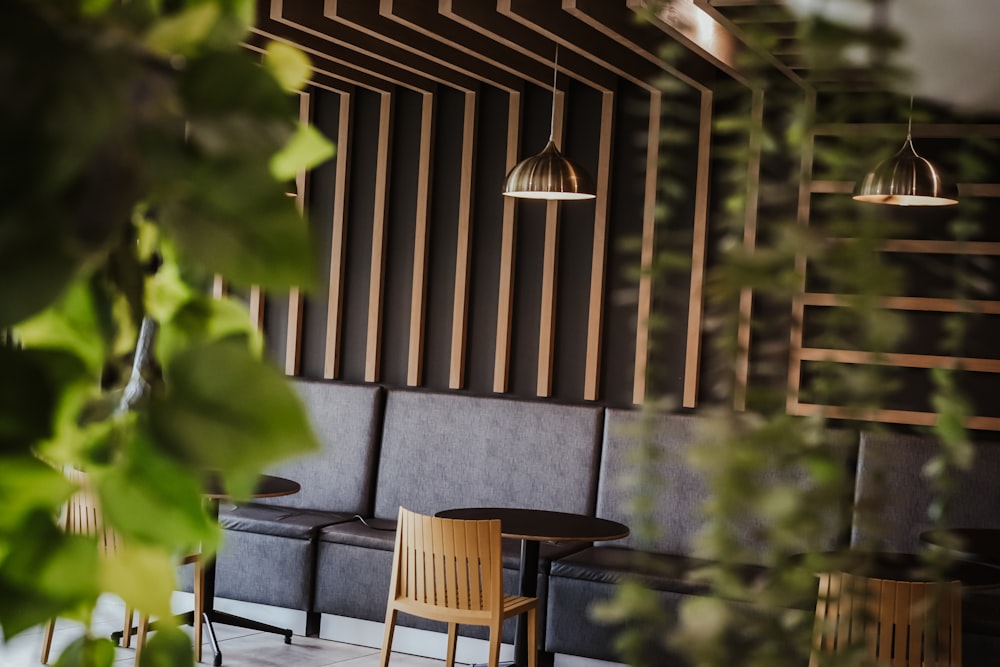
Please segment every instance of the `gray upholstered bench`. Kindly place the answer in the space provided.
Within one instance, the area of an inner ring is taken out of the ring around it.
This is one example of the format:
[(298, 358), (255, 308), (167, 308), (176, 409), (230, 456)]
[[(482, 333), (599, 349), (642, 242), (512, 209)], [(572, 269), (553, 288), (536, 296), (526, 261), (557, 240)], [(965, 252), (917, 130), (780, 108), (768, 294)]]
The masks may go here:
[(223, 506), (219, 520), (225, 529), (223, 546), (218, 557), (216, 594), (220, 597), (305, 611), (313, 614), (307, 624), (307, 634), (318, 631), (318, 616), (313, 613), (317, 532), (324, 526), (352, 520), (355, 515), (370, 515), (372, 507), (374, 470), (379, 446), (384, 396), (384, 390), (378, 386), (306, 381), (297, 381), (293, 384), (303, 399), (322, 447), (320, 451), (282, 465), (269, 472), (297, 481), (302, 486), (299, 493), (272, 499), (262, 499), (241, 507)]
[[(394, 540), (392, 528), (400, 506), (429, 515), (445, 509), (470, 506), (510, 506), (589, 514), (594, 512), (603, 409), (592, 406), (569, 406), (552, 403), (390, 389), (387, 396), (375, 494), (374, 521), (342, 523), (325, 527), (319, 531), (316, 606), (319, 612), (376, 621), (384, 621)], [(547, 587), (547, 569), (551, 560), (586, 546), (575, 544), (542, 544), (538, 594), (544, 600)], [(516, 591), (519, 560), (518, 543), (505, 540), (505, 588)], [(444, 625), (404, 616), (399, 623), (413, 627), (442, 630)], [(462, 632), (474, 637), (485, 637), (478, 627), (463, 628)], [(504, 632), (505, 642), (512, 639), (513, 623)]]
[[(701, 473), (689, 465), (685, 457), (697, 438), (698, 417), (688, 415), (661, 415), (649, 418), (660, 457), (654, 464), (662, 486), (654, 491), (654, 515), (660, 534), (647, 537), (635, 534), (617, 543), (600, 544), (554, 562), (550, 571), (546, 639), (547, 651), (604, 660), (620, 660), (613, 647), (620, 627), (595, 622), (588, 611), (594, 602), (610, 599), (621, 581), (634, 580), (653, 590), (664, 613), (673, 618), (684, 599), (708, 593), (708, 587), (692, 575), (698, 569), (714, 563), (699, 557), (694, 540), (703, 523), (703, 505), (709, 498), (709, 490)], [(633, 467), (632, 454), (640, 436), (644, 415), (636, 411), (609, 409), (606, 413), (596, 515), (628, 524), (633, 490), (620, 484)], [(832, 509), (824, 524), (822, 536), (813, 547), (823, 551), (846, 542), (848, 514), (846, 506)], [(651, 664), (668, 665), (682, 664), (681, 658), (656, 641), (645, 647)], [(751, 553), (761, 550), (758, 540), (759, 524), (750, 518), (736, 526), (742, 541)], [(851, 434), (836, 434), (845, 471), (852, 471), (857, 439), (851, 441)], [(747, 583), (767, 574), (767, 569), (758, 561), (735, 566)], [(780, 474), (782, 480), (796, 483), (801, 473), (792, 468)], [(815, 601), (803, 600), (801, 606), (792, 607), (811, 614)], [(733, 601), (733, 605), (750, 608), (745, 603)]]

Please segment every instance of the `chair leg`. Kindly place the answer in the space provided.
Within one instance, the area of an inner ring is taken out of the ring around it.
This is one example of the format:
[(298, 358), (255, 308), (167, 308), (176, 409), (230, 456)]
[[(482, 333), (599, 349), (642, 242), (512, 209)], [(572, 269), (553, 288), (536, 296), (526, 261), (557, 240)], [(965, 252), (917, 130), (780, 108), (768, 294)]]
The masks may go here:
[(125, 618), (123, 626), (122, 641), (122, 648), (130, 648), (131, 644), (131, 631), (134, 611), (132, 607), (126, 606), (125, 611)]
[(499, 658), (502, 630), (502, 621), (494, 625), (490, 625), (489, 642), (489, 654), (487, 663), (488, 667), (499, 667)]
[(136, 646), (135, 661), (134, 663), (136, 667), (140, 665), (141, 656), (145, 645), (150, 620), (148, 615), (144, 613), (140, 613), (139, 621), (136, 639)]
[(203, 564), (200, 557), (194, 561), (194, 605), (192, 622), (194, 633), (193, 639), (194, 659), (196, 663), (201, 662), (204, 620), (204, 589), (205, 585), (204, 570)]
[(388, 667), (397, 613), (396, 608), (390, 607), (387, 611), (385, 622), (384, 636), (380, 660), (380, 667)]
[(457, 635), (458, 623), (448, 623), (448, 640), (446, 660), (446, 667), (454, 667), (455, 653), (457, 641)]
[(527, 654), (528, 663), (527, 667), (537, 667), (538, 650), (537, 641), (537, 631), (536, 608), (532, 607), (527, 612), (527, 642), (528, 656)]
[(40, 659), (41, 664), (47, 664), (51, 648), (56, 620), (57, 619), (53, 618), (47, 623), (43, 637), (42, 649)]

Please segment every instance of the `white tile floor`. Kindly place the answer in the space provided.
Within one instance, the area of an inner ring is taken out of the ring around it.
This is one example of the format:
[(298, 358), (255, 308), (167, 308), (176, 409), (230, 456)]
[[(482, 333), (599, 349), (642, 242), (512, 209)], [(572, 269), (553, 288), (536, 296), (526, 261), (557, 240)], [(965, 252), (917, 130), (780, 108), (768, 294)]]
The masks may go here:
[[(379, 660), (378, 649), (308, 637), (294, 636), (291, 645), (286, 645), (281, 636), (217, 624), (216, 631), (226, 667), (377, 667)], [(42, 630), (40, 626), (25, 632), (5, 644), (0, 643), (0, 667), (35, 667), (39, 664)], [(101, 599), (94, 617), (93, 633), (104, 636), (121, 627), (124, 615), (124, 606), (115, 597), (108, 596)], [(60, 620), (56, 626), (50, 663), (54, 662), (65, 646), (80, 635), (83, 629), (81, 624)], [(391, 667), (441, 667), (443, 661), (394, 652), (390, 662)], [(115, 665), (133, 665), (135, 650), (118, 647), (116, 651)], [(203, 664), (211, 664), (213, 655), (207, 642), (204, 647)]]

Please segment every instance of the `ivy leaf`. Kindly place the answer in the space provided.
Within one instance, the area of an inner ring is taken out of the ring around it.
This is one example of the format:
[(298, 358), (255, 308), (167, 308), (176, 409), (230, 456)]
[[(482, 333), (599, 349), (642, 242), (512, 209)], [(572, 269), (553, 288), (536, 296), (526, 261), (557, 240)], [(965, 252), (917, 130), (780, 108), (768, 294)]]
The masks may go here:
[(19, 526), (16, 541), (7, 542), (8, 551), (0, 554), (0, 622), (5, 637), (11, 637), (24, 630), (81, 605), (91, 605), (96, 601), (99, 589), (96, 578), (98, 549), (94, 538), (66, 534), (53, 524), (50, 512), (36, 512)]
[[(200, 543), (207, 550), (212, 550), (218, 541), (218, 526), (207, 517), (204, 510), (200, 474), (184, 467), (158, 450), (141, 424), (135, 432), (121, 463), (105, 471), (99, 471), (94, 475), (106, 520), (128, 540), (171, 547), (179, 551), (194, 551)], [(148, 520), (155, 514), (156, 521)]]
[(149, 639), (142, 655), (142, 662), (141, 667), (175, 667), (179, 665), (190, 665), (194, 663), (194, 657), (191, 639), (185, 632), (178, 628), (167, 628), (158, 631)]
[(251, 490), (257, 473), (280, 459), (317, 449), (318, 445), (303, 408), (292, 388), (276, 369), (254, 358), (244, 344), (228, 339), (194, 347), (175, 357), (165, 369), (167, 392), (154, 398), (150, 406), (151, 428), (157, 443), (185, 463), (198, 469), (221, 471), (234, 495), (245, 497)]
[(309, 59), (300, 49), (285, 43), (272, 41), (266, 46), (263, 63), (266, 69), (270, 72), (287, 92), (296, 92), (305, 87), (312, 75), (312, 68)]
[(243, 337), (256, 357), (263, 352), (263, 338), (251, 321), (245, 306), (241, 303), (228, 298), (218, 299), (206, 297), (197, 297), (190, 300), (174, 314), (174, 317), (162, 324), (157, 340), (157, 358), (164, 363), (196, 343), (203, 344), (229, 337)]
[(311, 246), (307, 225), (285, 193), (284, 188), (269, 172), (266, 163), (251, 163), (241, 160), (201, 164), (200, 174), (190, 175), (198, 189), (185, 198), (164, 202), (161, 212), (161, 223), (172, 232), (178, 247), (184, 255), (210, 273), (220, 273), (235, 284), (281, 289), (297, 285), (306, 288), (315, 283)]
[(161, 548), (153, 548), (134, 542), (125, 542), (124, 546), (100, 561), (100, 579), (104, 590), (115, 594), (132, 607), (159, 619), (160, 624), (169, 624), (172, 620), (171, 597), (175, 587), (175, 568), (178, 561), (171, 553)]
[(153, 52), (164, 56), (195, 53), (218, 20), (220, 13), (220, 6), (214, 3), (201, 3), (188, 7), (174, 15), (158, 20), (146, 36), (145, 44)]
[(104, 361), (104, 349), (100, 323), (92, 291), (86, 282), (77, 282), (70, 287), (61, 299), (50, 308), (23, 322), (16, 327), (16, 335), (27, 348), (70, 351), (82, 360), (93, 376), (99, 376)]
[(31, 455), (0, 458), (0, 467), (5, 472), (0, 478), (0, 505), (5, 509), (0, 515), (0, 535), (6, 534), (15, 529), (34, 512), (45, 509), (55, 515), (59, 508), (70, 496), (73, 490), (72, 484), (61, 474), (50, 466)]
[(72, 642), (63, 652), (53, 667), (110, 667), (114, 661), (115, 653), (114, 644), (107, 638), (97, 638), (85, 635)]
[(271, 173), (280, 181), (287, 181), (292, 179), (300, 172), (312, 168), (333, 157), (335, 153), (334, 145), (330, 142), (312, 125), (304, 124), (299, 124), (296, 132), (282, 150), (274, 155), (270, 163)]

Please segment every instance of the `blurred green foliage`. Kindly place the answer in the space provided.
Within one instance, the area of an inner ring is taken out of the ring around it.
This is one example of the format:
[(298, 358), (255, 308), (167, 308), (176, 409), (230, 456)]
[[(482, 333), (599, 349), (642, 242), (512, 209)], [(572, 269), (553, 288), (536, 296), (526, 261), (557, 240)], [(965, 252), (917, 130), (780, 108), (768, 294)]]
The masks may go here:
[[(885, 30), (840, 26), (820, 16), (796, 16), (779, 5), (757, 9), (795, 27), (806, 86), (795, 83), (752, 49), (740, 49), (737, 56), (742, 82), (720, 75), (713, 82), (711, 257), (705, 292), (705, 350), (699, 399), (700, 431), (686, 463), (704, 478), (710, 492), (692, 555), (711, 562), (690, 576), (708, 586), (710, 596), (690, 595), (674, 614), (661, 606), (657, 593), (632, 580), (621, 585), (615, 598), (590, 610), (596, 619), (620, 626), (615, 649), (629, 665), (658, 665), (663, 651), (679, 653), (697, 667), (805, 665), (812, 647), (817, 572), (836, 570), (843, 554), (829, 551), (824, 537), (855, 520), (865, 522), (868, 508), (854, 507), (846, 430), (879, 429), (873, 422), (789, 415), (790, 332), (802, 324), (792, 317), (796, 297), (806, 290), (845, 296), (839, 307), (812, 309), (814, 346), (885, 354), (897, 350), (908, 330), (900, 313), (882, 307), (883, 296), (906, 293), (908, 275), (881, 251), (886, 238), (908, 238), (905, 220), (881, 207), (855, 202), (846, 194), (811, 194), (809, 220), (800, 219), (800, 192), (810, 178), (852, 182), (885, 155), (873, 154), (874, 145), (891, 155), (900, 144), (854, 133), (831, 137), (813, 133), (817, 126), (860, 122), (905, 122), (907, 99), (883, 92), (905, 87), (905, 73), (891, 66), (869, 67), (867, 62), (888, 63), (900, 40)], [(690, 161), (698, 137), (699, 92), (666, 77), (659, 87), (670, 102), (661, 142), (658, 256), (651, 271), (656, 293), (669, 293), (676, 283), (672, 273), (690, 257), (690, 245), (669, 240), (686, 234), (693, 191)], [(936, 495), (928, 514), (934, 525), (945, 526), (955, 472), (970, 466), (972, 451), (964, 423), (971, 410), (953, 368), (932, 372), (940, 452), (923, 471)], [(816, 363), (797, 382), (801, 402), (845, 407), (856, 420), (881, 407), (897, 388), (884, 364)], [(654, 499), (664, 483), (654, 472), (662, 455), (650, 431), (633, 453), (633, 472), (621, 481), (633, 496), (631, 526), (640, 539), (657, 535)], [(947, 269), (957, 299), (980, 298), (993, 284), (961, 252)], [(978, 182), (987, 148), (969, 142), (952, 150), (963, 182)], [(939, 353), (960, 356), (969, 314), (957, 314), (943, 325), (949, 335)], [(966, 203), (950, 229), (952, 240), (970, 239), (981, 211)], [(747, 44), (767, 50), (776, 40), (762, 19), (763, 30), (751, 22), (739, 25)], [(741, 324), (750, 325), (750, 379), (744, 387), (734, 372), (745, 349), (737, 333)], [(653, 415), (676, 408), (676, 398), (652, 394), (643, 407)], [(850, 95), (837, 81), (861, 74), (866, 92)], [(824, 664), (858, 664), (862, 656), (849, 652), (820, 658)], [(752, 245), (745, 238), (748, 207), (755, 207), (756, 237)], [(925, 553), (930, 566), (945, 567), (950, 556), (941, 549)], [(660, 54), (668, 62), (678, 62), (685, 50), (669, 42)], [(753, 319), (746, 320), (738, 304), (752, 294)], [(766, 574), (747, 578), (747, 563), (767, 565)], [(934, 121), (936, 110), (916, 110), (922, 121)], [(648, 6), (649, 17), (671, 3), (666, 0)], [(657, 387), (653, 365), (649, 386)]]
[[(259, 473), (276, 461), (317, 447), (303, 410), (281, 373), (261, 358), (262, 344), (242, 302), (207, 297), (210, 279), (218, 273), (237, 287), (308, 288), (314, 281), (308, 226), (286, 193), (292, 177), (332, 156), (334, 147), (312, 128), (298, 122), (296, 95), (311, 74), (307, 58), (292, 47), (271, 44), (261, 62), (240, 47), (256, 12), (253, 0), (9, 0), (0, 23), (0, 184), (0, 506), (0, 624), (5, 640), (58, 614), (87, 621), (101, 592), (115, 592), (136, 609), (167, 615), (177, 557), (198, 548), (209, 555), (218, 547), (221, 532), (205, 512), (201, 486), (208, 471), (219, 473), (233, 499), (247, 498)], [(99, 557), (95, 538), (63, 533), (59, 510), (75, 489), (60, 472), (64, 465), (86, 470), (100, 497), (105, 521), (121, 535), (126, 548), (112, 558)], [(143, 318), (157, 322), (160, 333), (141, 374), (149, 388), (137, 403), (123, 399)], [(185, 634), (168, 628), (151, 638), (144, 665), (192, 664), (193, 654)], [(92, 667), (111, 664), (113, 646), (87, 633), (65, 651), (57, 664)]]

